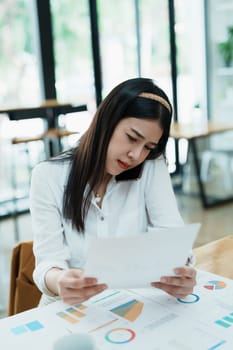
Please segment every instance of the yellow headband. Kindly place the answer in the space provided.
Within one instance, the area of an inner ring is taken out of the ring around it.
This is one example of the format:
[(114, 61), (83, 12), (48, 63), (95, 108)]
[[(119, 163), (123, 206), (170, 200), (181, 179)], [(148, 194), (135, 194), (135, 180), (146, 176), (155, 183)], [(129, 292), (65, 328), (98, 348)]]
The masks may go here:
[(171, 115), (171, 108), (169, 104), (164, 98), (159, 96), (152, 93), (147, 92), (143, 92), (139, 94), (139, 97), (148, 98), (161, 103), (169, 112)]

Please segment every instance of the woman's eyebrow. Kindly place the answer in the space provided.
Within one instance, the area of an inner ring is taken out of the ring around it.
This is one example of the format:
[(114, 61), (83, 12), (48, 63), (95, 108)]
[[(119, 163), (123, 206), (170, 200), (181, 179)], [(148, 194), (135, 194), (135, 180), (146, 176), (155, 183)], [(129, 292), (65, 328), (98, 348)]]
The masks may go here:
[[(131, 132), (132, 130), (136, 135), (142, 139), (145, 139), (144, 135), (143, 135), (137, 130), (133, 128), (131, 128)], [(155, 142), (149, 141), (149, 143), (155, 146), (159, 143)]]
[(132, 131), (139, 137), (143, 139), (145, 139), (144, 135), (143, 135), (137, 130), (133, 128), (131, 128), (131, 132)]

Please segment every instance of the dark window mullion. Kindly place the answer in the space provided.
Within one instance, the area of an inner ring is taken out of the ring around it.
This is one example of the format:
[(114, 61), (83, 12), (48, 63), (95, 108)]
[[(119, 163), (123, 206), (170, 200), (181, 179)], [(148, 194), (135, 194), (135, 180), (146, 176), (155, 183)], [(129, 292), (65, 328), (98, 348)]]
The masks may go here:
[[(169, 23), (170, 45), (170, 54), (171, 70), (172, 90), (173, 98), (174, 120), (178, 122), (178, 113), (177, 92), (177, 53), (176, 44), (175, 23), (175, 13), (174, 0), (168, 0), (168, 5)], [(179, 155), (179, 147), (178, 142), (179, 141), (175, 140), (175, 156), (176, 168), (175, 173), (180, 173), (181, 169), (180, 170)]]
[(175, 24), (175, 14), (174, 1), (172, 0), (168, 0), (168, 4), (169, 22), (170, 45), (170, 52), (171, 72), (172, 86), (173, 98), (174, 118), (175, 121), (179, 120), (178, 119), (177, 95), (177, 52), (176, 45)]
[(55, 76), (55, 64), (53, 43), (52, 22), (50, 7), (50, 0), (35, 0), (35, 9), (37, 13), (38, 29), (38, 39), (39, 48), (38, 48), (41, 67), (43, 96), (45, 100), (48, 99), (56, 99)]
[(94, 72), (95, 86), (96, 98), (96, 102), (97, 106), (101, 103), (102, 99), (102, 74), (101, 65), (99, 37), (98, 18), (97, 5), (97, 1), (95, 0), (89, 0), (90, 21), (91, 31), (91, 36), (92, 52), (93, 58)]

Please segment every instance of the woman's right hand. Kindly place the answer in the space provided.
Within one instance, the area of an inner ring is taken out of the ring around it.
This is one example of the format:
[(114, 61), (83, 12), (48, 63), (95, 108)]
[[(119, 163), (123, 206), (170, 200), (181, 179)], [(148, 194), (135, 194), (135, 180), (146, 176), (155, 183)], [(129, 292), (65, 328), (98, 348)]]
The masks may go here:
[[(57, 293), (65, 303), (69, 304), (73, 304), (80, 303), (103, 291), (108, 288), (106, 284), (98, 284), (97, 278), (87, 277), (84, 276), (84, 271), (78, 269), (58, 270), (56, 269), (57, 276), (56, 277), (56, 287)], [(47, 274), (46, 279), (47, 280), (52, 271), (51, 272), (52, 268)]]

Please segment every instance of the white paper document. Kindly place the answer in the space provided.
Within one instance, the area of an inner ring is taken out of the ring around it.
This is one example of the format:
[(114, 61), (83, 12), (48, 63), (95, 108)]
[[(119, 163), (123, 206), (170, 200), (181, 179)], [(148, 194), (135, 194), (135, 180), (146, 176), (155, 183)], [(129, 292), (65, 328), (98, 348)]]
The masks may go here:
[(151, 282), (159, 281), (161, 276), (174, 276), (174, 268), (184, 266), (191, 251), (193, 243), (200, 228), (200, 223), (185, 225), (181, 227), (169, 228), (154, 228), (145, 233), (129, 237), (109, 238), (100, 238), (91, 240), (89, 246), (87, 254), (87, 262), (85, 268), (85, 276), (98, 277), (98, 282), (106, 283), (111, 288), (140, 288), (149, 287)]

